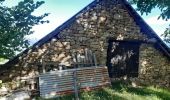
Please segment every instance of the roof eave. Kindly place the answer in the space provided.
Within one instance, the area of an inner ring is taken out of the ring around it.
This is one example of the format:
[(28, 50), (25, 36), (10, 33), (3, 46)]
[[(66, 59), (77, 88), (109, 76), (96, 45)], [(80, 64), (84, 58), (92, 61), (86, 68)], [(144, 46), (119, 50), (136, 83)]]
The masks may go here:
[(135, 22), (139, 25), (142, 31), (152, 38), (154, 37), (157, 41), (157, 44), (169, 59), (170, 59), (170, 49), (169, 48), (162, 40), (156, 33), (144, 20), (136, 11), (130, 4), (130, 3), (125, 0), (122, 0), (123, 3), (122, 3), (128, 11), (130, 15), (134, 18)]

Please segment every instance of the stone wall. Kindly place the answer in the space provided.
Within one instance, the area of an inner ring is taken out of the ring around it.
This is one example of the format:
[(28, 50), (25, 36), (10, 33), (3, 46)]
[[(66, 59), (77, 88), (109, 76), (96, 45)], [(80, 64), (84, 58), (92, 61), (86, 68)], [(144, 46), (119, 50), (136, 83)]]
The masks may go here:
[(144, 45), (141, 45), (140, 50), (140, 57), (139, 74), (139, 79), (141, 82), (142, 83), (148, 84), (157, 85), (165, 87), (166, 85), (166, 87), (170, 87), (170, 62), (168, 58), (166, 57), (159, 51), (154, 48), (153, 45), (146, 44), (142, 44)]
[[(19, 62), (13, 65), (7, 65), (12, 67), (9, 68), (0, 72), (1, 76), (0, 77), (4, 82), (10, 82), (15, 83), (19, 82), (21, 84), (26, 84), (24, 79), (34, 78), (42, 72), (42, 68), (43, 64), (52, 62), (58, 70), (58, 65), (64, 65), (71, 68), (73, 67), (73, 53), (77, 52), (84, 56), (83, 50), (90, 49), (95, 54), (97, 59), (98, 65), (106, 65), (106, 61), (108, 44), (108, 37), (117, 40), (138, 40), (147, 41), (148, 37), (143, 33), (141, 31), (138, 25), (136, 24), (131, 16), (121, 4), (111, 4), (114, 3), (109, 1), (107, 2), (101, 2), (92, 8), (78, 15), (76, 20), (70, 25), (59, 33), (59, 39), (54, 37), (48, 42), (39, 47), (36, 47), (33, 51), (31, 48), (29, 52), (19, 57)], [(140, 65), (139, 78), (144, 82), (153, 83), (157, 83), (161, 85), (169, 86), (169, 80), (170, 75), (169, 74), (170, 70), (169, 68), (170, 64), (166, 57), (165, 57), (158, 51), (152, 46), (147, 44), (142, 44), (140, 50)], [(20, 85), (16, 85), (11, 89), (21, 87)], [(35, 83), (33, 82), (28, 84)]]

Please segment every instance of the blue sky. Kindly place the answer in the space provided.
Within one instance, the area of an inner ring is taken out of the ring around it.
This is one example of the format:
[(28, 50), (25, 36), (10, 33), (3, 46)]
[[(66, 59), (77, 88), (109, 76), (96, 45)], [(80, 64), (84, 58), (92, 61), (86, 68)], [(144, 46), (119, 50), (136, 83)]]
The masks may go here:
[[(46, 18), (51, 22), (48, 24), (39, 25), (34, 27), (33, 26), (33, 30), (35, 31), (35, 33), (27, 37), (31, 42), (32, 43), (33, 43), (40, 39), (52, 31), (71, 17), (87, 5), (93, 1), (94, 0), (42, 0), (45, 1), (45, 4), (44, 4), (33, 13), (35, 15), (40, 15), (46, 12), (48, 13), (52, 13), (47, 17)], [(159, 9), (154, 9), (151, 14), (147, 15), (149, 16), (144, 15), (142, 16), (147, 23), (151, 26), (158, 35), (161, 35), (164, 31), (167, 26), (168, 28), (168, 24), (170, 24), (170, 20), (166, 21), (161, 20), (163, 19), (157, 20), (157, 18), (160, 13)], [(20, 0), (6, 0), (5, 3), (5, 4), (9, 6), (16, 5)], [(36, 1), (38, 0), (34, 0)]]

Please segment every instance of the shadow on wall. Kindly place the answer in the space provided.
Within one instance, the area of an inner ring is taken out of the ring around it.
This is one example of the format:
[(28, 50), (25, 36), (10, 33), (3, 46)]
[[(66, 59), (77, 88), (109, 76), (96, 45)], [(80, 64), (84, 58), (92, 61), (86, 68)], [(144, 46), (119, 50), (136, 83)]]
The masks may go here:
[(4, 78), (3, 77), (3, 82), (9, 82), (7, 87), (12, 90), (18, 89), (27, 86), (27, 89), (29, 89), (33, 90), (37, 88), (38, 88), (37, 85), (38, 79), (37, 79), (39, 74), (45, 72), (57, 70), (61, 70), (60, 66), (63, 69), (67, 69), (71, 68), (84, 67), (97, 66), (97, 62), (95, 54), (90, 50), (87, 48), (81, 48), (70, 50), (71, 48), (70, 43), (68, 42), (53, 41), (50, 43), (48, 43), (39, 48), (36, 49), (38, 50), (31, 51), (26, 55), (24, 57), (20, 58), (20, 61), (18, 65), (11, 67), (3, 73), (9, 74), (5, 76), (8, 76)]

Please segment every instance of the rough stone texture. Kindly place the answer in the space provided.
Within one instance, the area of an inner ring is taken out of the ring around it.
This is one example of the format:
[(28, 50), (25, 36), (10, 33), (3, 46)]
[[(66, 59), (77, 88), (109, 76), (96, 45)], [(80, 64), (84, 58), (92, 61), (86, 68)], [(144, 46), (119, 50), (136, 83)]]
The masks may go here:
[[(73, 52), (77, 52), (83, 55), (84, 49), (90, 49), (96, 55), (97, 61), (99, 65), (106, 65), (106, 61), (108, 44), (108, 37), (117, 40), (138, 40), (147, 41), (148, 37), (143, 33), (141, 31), (138, 25), (137, 26), (133, 19), (123, 7), (121, 4), (114, 5), (110, 5), (111, 1), (107, 3), (102, 2), (91, 9), (80, 14), (77, 18), (71, 25), (60, 32), (59, 36), (59, 40), (55, 38), (55, 37), (48, 42), (41, 46), (33, 50), (30, 50), (27, 54), (23, 54), (19, 59), (19, 61), (17, 64), (11, 65), (10, 69), (5, 70), (1, 71), (0, 79), (4, 82), (8, 82), (8, 88), (13, 89), (24, 87), (26, 84), (30, 84), (35, 85), (36, 81), (34, 78), (42, 72), (42, 68), (43, 64), (49, 63), (53, 63), (54, 67), (58, 69), (58, 65), (64, 65), (71, 68), (73, 67)], [(162, 53), (157, 50), (150, 44), (142, 44), (140, 48), (139, 78), (143, 83), (147, 83), (156, 84), (169, 87), (170, 83), (170, 62)], [(50, 65), (47, 70), (51, 68)], [(26, 83), (25, 80), (29, 79)]]
[(164, 57), (164, 55), (153, 47), (153, 45), (143, 44), (142, 46), (141, 44), (140, 51), (140, 57), (139, 74), (139, 80), (143, 83), (148, 84), (157, 85), (165, 87), (166, 85), (166, 87), (170, 87), (170, 62), (167, 57)]

